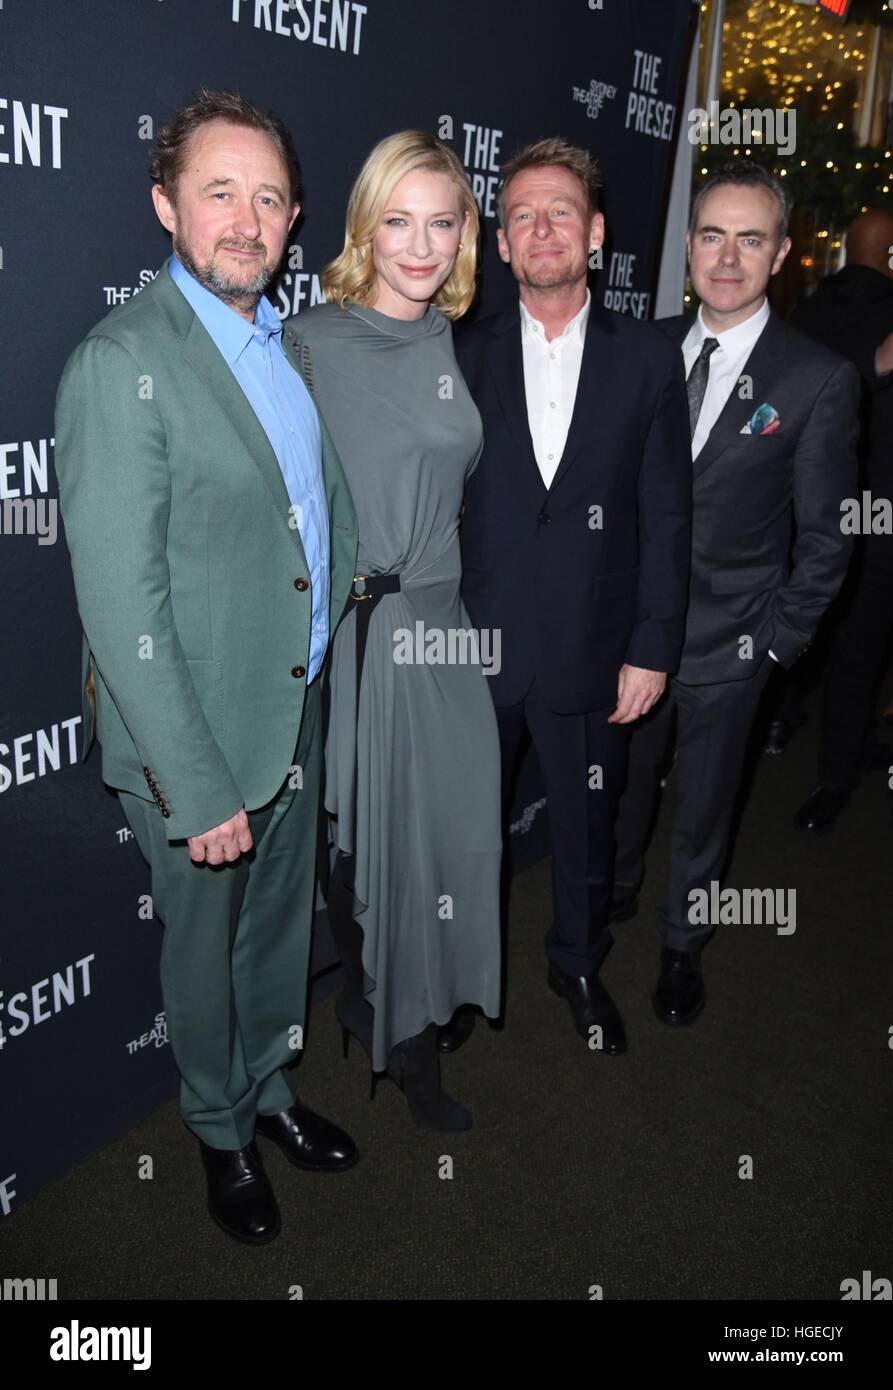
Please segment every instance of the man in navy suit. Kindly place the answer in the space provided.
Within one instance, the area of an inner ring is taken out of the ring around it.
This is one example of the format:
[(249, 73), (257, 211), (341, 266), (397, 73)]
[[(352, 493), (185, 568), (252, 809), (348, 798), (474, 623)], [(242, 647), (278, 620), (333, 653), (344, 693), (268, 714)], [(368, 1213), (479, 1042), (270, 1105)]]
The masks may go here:
[(636, 730), (631, 740), (628, 781), (617, 822), (615, 918), (634, 914), (658, 787), (659, 771), (675, 718), (677, 801), (673, 824), (668, 891), (658, 919), (663, 945), (660, 976), (652, 1002), (661, 1021), (676, 1027), (694, 1022), (706, 1003), (699, 956), (714, 928), (719, 879), (728, 854), (735, 800), (752, 720), (774, 662), (789, 669), (807, 647), (846, 574), (851, 542), (841, 531), (841, 502), (856, 489), (859, 382), (856, 367), (786, 324), (770, 307), (765, 292), (791, 246), (787, 231), (792, 202), (782, 181), (744, 160), (730, 164), (703, 184), (693, 204), (688, 243), (691, 280), (701, 302), (698, 314), (663, 320), (660, 326), (682, 351), (687, 375), (693, 469), (693, 547), (690, 597), (681, 664), (660, 707)]
[[(587, 152), (551, 138), (526, 148), (507, 164), (499, 200), (498, 251), (519, 282), (520, 303), (457, 336), (457, 358), (484, 421), (484, 450), (466, 491), (461, 530), (464, 600), (475, 627), (501, 631), (501, 671), (489, 678), (500, 730), (506, 804), (522, 739), (530, 733), (544, 777), (553, 853), (554, 918), (546, 937), (550, 987), (568, 1001), (579, 1033), (610, 1056), (627, 1050), (622, 1016), (598, 976), (611, 942), (609, 924), (616, 807), (624, 779), (628, 728), (657, 702), (680, 656), (690, 557), (691, 468), (684, 383), (679, 352), (657, 328), (607, 311), (592, 301), (586, 282), (590, 255), (604, 240), (604, 217), (598, 210), (599, 172)], [(468, 1036), (468, 1020), (457, 1019), (441, 1034), (441, 1047), (450, 1051)]]

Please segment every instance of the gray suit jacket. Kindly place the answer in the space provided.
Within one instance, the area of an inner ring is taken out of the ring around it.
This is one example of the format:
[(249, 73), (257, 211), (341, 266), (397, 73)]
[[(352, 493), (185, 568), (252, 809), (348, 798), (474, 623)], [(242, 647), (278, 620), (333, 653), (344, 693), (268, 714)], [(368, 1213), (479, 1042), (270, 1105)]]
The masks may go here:
[[(742, 370), (750, 382), (733, 390), (694, 464), (691, 586), (679, 680), (698, 685), (754, 676), (771, 648), (781, 665), (789, 668), (811, 643), (821, 618), (843, 582), (849, 562), (852, 541), (841, 532), (841, 500), (855, 494), (860, 383), (854, 366), (790, 326), (773, 311)], [(778, 431), (767, 435), (740, 433), (760, 405), (773, 405), (781, 418)], [(657, 324), (681, 346), (694, 319), (684, 314)]]

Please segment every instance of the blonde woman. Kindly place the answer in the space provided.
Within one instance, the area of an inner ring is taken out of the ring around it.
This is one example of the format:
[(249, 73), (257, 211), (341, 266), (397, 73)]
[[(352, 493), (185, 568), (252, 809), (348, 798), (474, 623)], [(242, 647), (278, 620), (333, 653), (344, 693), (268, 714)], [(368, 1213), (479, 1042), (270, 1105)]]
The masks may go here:
[(476, 464), (483, 443), (480, 419), (455, 362), (450, 321), (464, 314), (474, 295), (478, 230), (477, 208), (460, 162), (449, 148), (423, 132), (406, 131), (382, 140), (366, 159), (349, 199), (344, 250), (323, 272), (328, 303), (303, 313), (289, 325), (306, 354), (316, 399), (339, 451), (358, 515), (359, 547), (354, 594), (332, 647), (325, 801), (337, 850), (328, 913), (349, 982), (335, 1004), (345, 1035), (356, 1035), (371, 1055), (373, 1073), (386, 1071), (404, 1091), (415, 1122), (441, 1130), (469, 1129), (472, 1115), (440, 1088), (437, 1030), (460, 1005), (476, 1005), (493, 1018), (499, 1007), (500, 766), (497, 727), (480, 653), (461, 600), (458, 528), (465, 480)]

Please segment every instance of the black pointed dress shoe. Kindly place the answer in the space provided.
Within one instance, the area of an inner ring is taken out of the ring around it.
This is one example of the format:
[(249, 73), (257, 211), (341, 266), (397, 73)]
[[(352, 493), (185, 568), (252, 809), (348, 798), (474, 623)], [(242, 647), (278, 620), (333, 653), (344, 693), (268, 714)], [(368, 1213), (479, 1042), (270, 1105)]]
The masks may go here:
[(209, 1211), (216, 1223), (229, 1235), (245, 1243), (258, 1245), (272, 1241), (280, 1232), (280, 1218), (275, 1196), (254, 1143), (236, 1151), (214, 1149), (199, 1140), (207, 1177)]
[(849, 793), (830, 787), (820, 785), (809, 796), (796, 813), (794, 823), (797, 829), (819, 835), (830, 833), (833, 829), (839, 816), (849, 802)]
[(313, 1112), (296, 1098), (291, 1107), (274, 1115), (256, 1115), (255, 1135), (274, 1141), (281, 1148), (290, 1162), (303, 1169), (324, 1172), (340, 1172), (352, 1167), (358, 1161), (359, 1155), (356, 1145), (346, 1133), (331, 1122)]
[(655, 1011), (662, 1022), (674, 1027), (685, 1026), (694, 1022), (703, 1010), (706, 1002), (706, 993), (701, 973), (700, 951), (680, 951), (664, 947), (661, 954), (661, 968), (657, 986), (652, 998)]
[(455, 1011), (451, 1020), (438, 1028), (437, 1045), (439, 1052), (446, 1054), (455, 1052), (468, 1041), (474, 1030), (476, 1014), (471, 1006), (461, 1006)]
[(591, 1030), (595, 1025), (602, 1029), (600, 1050), (612, 1056), (627, 1052), (627, 1042), (623, 1021), (618, 1008), (596, 973), (589, 976), (574, 977), (566, 975), (550, 961), (547, 985), (557, 994), (568, 1001), (576, 1029), (585, 1040), (590, 1041), (594, 1035)]

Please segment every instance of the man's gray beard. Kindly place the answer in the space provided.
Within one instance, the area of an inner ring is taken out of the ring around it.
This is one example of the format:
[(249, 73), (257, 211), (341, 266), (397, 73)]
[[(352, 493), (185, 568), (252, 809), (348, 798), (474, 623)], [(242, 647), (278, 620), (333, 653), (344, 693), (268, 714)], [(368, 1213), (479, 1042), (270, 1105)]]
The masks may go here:
[(229, 279), (212, 266), (204, 267), (198, 265), (187, 249), (174, 238), (173, 249), (186, 270), (202, 285), (222, 301), (231, 307), (253, 310), (264, 292), (275, 276), (275, 272), (266, 265), (248, 282), (239, 282)]

